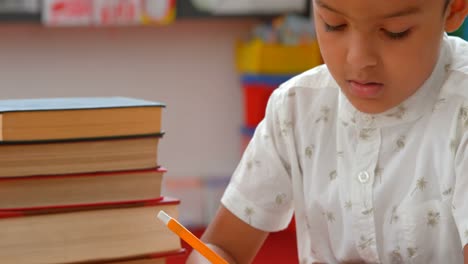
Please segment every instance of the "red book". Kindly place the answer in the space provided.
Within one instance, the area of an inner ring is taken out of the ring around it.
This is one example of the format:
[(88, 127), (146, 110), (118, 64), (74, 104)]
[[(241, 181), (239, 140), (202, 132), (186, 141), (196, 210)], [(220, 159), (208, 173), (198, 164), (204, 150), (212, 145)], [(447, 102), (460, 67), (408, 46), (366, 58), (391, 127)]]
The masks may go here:
[(129, 201), (155, 199), (161, 196), (161, 181), (166, 169), (161, 167), (152, 169), (81, 174), (70, 174), (47, 176), (13, 177), (5, 178), (0, 178), (0, 210), (11, 210), (22, 211), (46, 207), (58, 208), (63, 207), (81, 207), (90, 204), (102, 204)]
[(136, 202), (115, 203), (104, 205), (100, 204), (77, 208), (68, 211), (41, 209), (21, 211), (1, 211), (0, 216), (0, 258), (4, 263), (64, 263), (109, 261), (115, 259), (125, 259), (140, 258), (144, 256), (152, 256), (180, 250), (181, 246), (180, 238), (174, 234), (155, 216), (161, 210), (176, 218), (178, 217), (178, 199), (165, 198), (161, 200), (155, 199)]

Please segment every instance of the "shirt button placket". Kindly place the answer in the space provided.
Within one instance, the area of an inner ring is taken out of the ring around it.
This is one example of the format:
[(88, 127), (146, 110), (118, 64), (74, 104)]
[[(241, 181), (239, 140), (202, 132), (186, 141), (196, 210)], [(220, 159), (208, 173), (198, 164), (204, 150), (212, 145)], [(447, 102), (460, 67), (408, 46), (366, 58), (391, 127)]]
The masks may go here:
[(356, 160), (354, 169), (355, 173), (351, 191), (354, 202), (352, 209), (356, 237), (355, 238), (356, 248), (363, 259), (367, 262), (378, 262), (378, 256), (375, 232), (375, 223), (373, 211), (373, 194), (374, 170), (378, 160), (380, 145), (380, 131), (377, 129), (371, 129), (372, 132), (366, 134), (366, 139), (358, 139), (356, 154)]

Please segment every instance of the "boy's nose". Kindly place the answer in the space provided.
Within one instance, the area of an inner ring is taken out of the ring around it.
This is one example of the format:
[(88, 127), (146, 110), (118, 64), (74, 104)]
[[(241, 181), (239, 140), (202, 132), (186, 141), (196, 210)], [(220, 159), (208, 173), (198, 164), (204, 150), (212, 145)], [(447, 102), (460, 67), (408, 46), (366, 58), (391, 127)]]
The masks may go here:
[(359, 35), (354, 35), (349, 39), (347, 57), (347, 62), (352, 66), (359, 69), (376, 66), (378, 62), (378, 57), (375, 51), (375, 47), (369, 40), (369, 39)]

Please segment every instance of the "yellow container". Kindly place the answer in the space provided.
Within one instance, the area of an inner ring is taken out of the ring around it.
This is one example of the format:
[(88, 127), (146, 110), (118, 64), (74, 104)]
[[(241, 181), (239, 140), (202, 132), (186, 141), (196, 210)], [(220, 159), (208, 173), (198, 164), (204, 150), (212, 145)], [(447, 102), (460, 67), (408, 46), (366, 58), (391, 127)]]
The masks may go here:
[(265, 74), (297, 74), (312, 68), (323, 63), (320, 53), (319, 47), (317, 42), (307, 44), (295, 45), (267, 44), (258, 39), (255, 39), (249, 42), (242, 42), (237, 45), (236, 52), (236, 59), (237, 69), (242, 73)]

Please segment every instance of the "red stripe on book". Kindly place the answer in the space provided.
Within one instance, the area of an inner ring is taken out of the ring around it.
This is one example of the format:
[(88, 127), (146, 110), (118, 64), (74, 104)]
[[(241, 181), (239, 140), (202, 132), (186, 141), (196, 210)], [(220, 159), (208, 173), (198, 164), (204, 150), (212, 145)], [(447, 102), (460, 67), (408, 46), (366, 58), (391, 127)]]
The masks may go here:
[(35, 175), (19, 177), (0, 177), (0, 182), (5, 181), (15, 181), (22, 180), (39, 179), (62, 178), (84, 177), (95, 176), (115, 176), (125, 174), (132, 174), (148, 172), (158, 172), (163, 173), (167, 172), (167, 169), (163, 167), (159, 167), (155, 168), (138, 170), (116, 171), (102, 172), (84, 173), (74, 174), (70, 174), (48, 175)]
[(0, 219), (3, 218), (18, 217), (23, 216), (23, 213), (22, 212), (8, 211), (0, 211)]
[(24, 216), (46, 214), (51, 213), (55, 213), (68, 212), (89, 210), (106, 209), (113, 209), (133, 207), (140, 206), (149, 206), (162, 205), (179, 204), (180, 200), (162, 196), (154, 199), (136, 200), (115, 202), (84, 204), (42, 207), (26, 208), (0, 209), (0, 218), (7, 218)]

